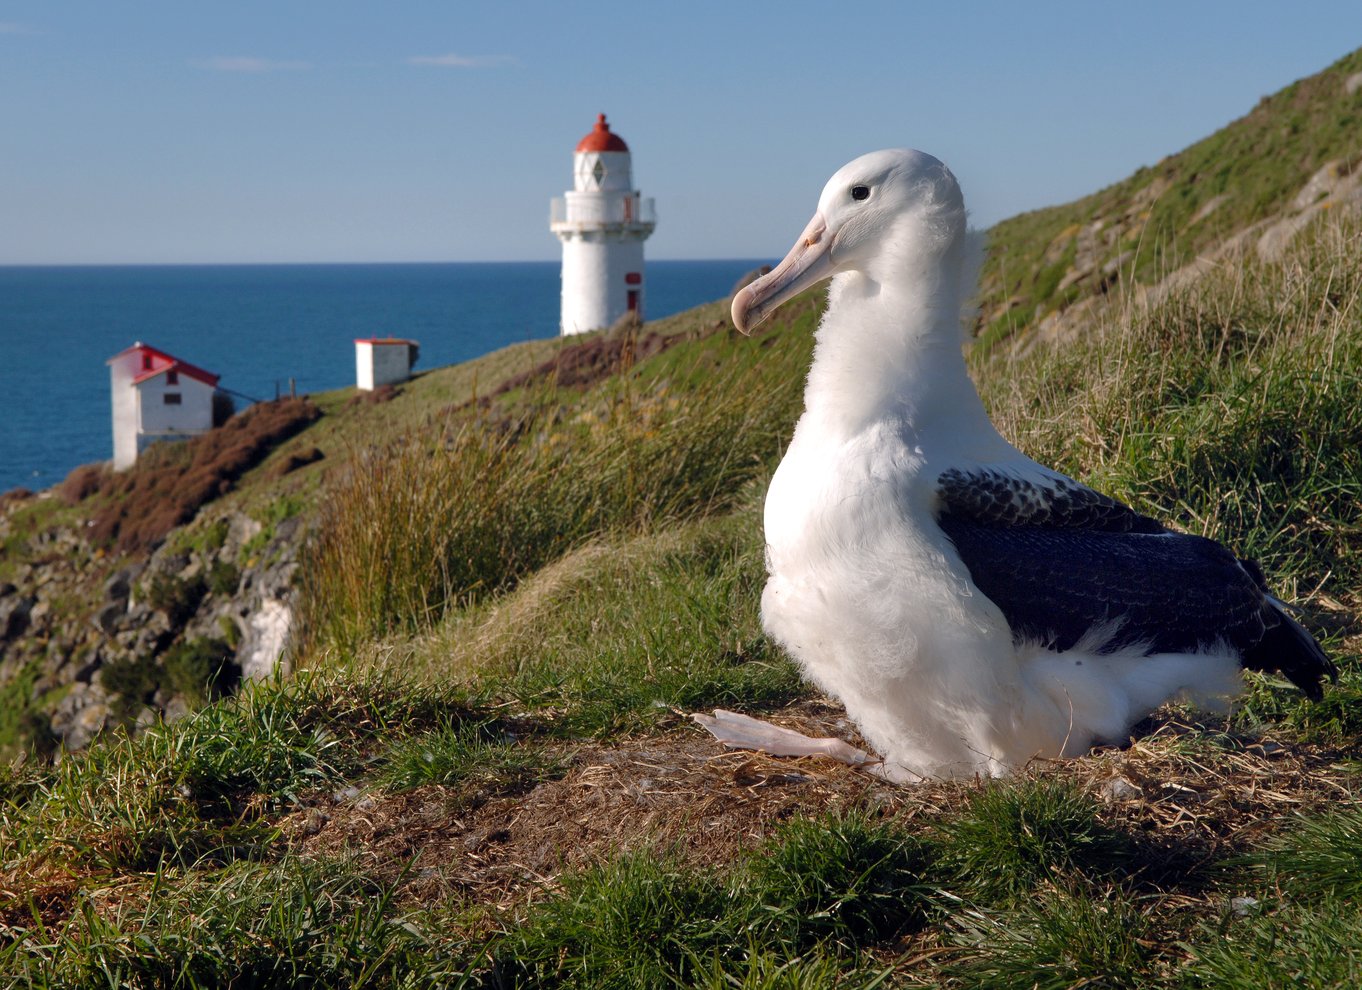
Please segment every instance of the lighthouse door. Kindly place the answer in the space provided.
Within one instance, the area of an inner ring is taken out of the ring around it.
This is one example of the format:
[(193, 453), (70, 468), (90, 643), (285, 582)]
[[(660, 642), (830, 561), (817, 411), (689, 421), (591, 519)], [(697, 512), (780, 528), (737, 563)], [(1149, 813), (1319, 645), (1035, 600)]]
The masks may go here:
[(635, 289), (631, 289), (627, 291), (627, 307), (629, 312), (637, 312), (639, 301), (639, 292)]

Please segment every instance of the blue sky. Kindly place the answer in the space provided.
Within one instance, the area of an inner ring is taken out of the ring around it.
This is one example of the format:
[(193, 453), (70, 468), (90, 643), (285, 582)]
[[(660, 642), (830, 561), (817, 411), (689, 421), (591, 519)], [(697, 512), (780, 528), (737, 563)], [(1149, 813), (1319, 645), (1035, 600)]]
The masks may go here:
[(1331, 63), (1362, 43), (1362, 2), (954, 3), (862, 2), (483, 2), (472, 0), (158, 2), (154, 0), (0, 0), (0, 263), (65, 263), (520, 260), (556, 258), (558, 245), (547, 230), (548, 200), (569, 186), (572, 148), (602, 110), (633, 149), (636, 186), (656, 201), (660, 224), (647, 249), (655, 259), (779, 256), (802, 227), (827, 176), (846, 160), (878, 147), (915, 146), (944, 158), (960, 178), (977, 226), (1086, 194), (1184, 147), (1248, 111), (1260, 97)]

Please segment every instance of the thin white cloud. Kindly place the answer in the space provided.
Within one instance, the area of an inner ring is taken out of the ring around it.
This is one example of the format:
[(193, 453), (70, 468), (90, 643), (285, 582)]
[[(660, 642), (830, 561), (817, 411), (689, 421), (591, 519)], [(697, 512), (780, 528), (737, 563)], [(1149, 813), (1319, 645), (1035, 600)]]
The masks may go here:
[(0, 21), (0, 35), (30, 35), (38, 33), (34, 29), (26, 25), (15, 22), (6, 22)]
[(507, 55), (490, 55), (468, 56), (451, 53), (442, 55), (420, 55), (407, 57), (406, 61), (409, 65), (464, 69), (492, 68), (509, 65), (519, 65), (518, 59)]
[(238, 73), (259, 74), (280, 71), (293, 71), (311, 69), (311, 63), (301, 61), (277, 60), (253, 56), (215, 56), (210, 58), (196, 61), (193, 64), (200, 68), (212, 71)]

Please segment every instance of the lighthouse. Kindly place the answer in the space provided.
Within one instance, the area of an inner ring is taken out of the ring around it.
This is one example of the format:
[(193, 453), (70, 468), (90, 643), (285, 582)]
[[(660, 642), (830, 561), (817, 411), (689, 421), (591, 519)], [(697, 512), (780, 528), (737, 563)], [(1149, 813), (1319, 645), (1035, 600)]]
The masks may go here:
[(653, 199), (644, 199), (633, 189), (629, 148), (621, 138), (611, 131), (604, 114), (600, 114), (592, 131), (580, 140), (574, 154), (573, 189), (552, 201), (550, 229), (563, 243), (561, 322), (561, 334), (568, 335), (608, 327), (628, 312), (643, 317), (645, 293), (643, 243), (655, 228)]

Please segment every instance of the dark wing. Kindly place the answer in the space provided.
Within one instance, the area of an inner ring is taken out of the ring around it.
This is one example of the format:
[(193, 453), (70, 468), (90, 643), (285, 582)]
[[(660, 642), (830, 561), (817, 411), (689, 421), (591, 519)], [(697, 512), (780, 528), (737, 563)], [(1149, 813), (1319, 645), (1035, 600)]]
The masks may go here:
[(1311, 697), (1319, 698), (1321, 677), (1336, 677), (1336, 670), (1310, 635), (1281, 611), (1266, 589), (1256, 565), (1242, 563), (1215, 541), (1171, 531), (1114, 500), (1066, 479), (1036, 484), (995, 471), (962, 472), (943, 473), (938, 489), (940, 501), (939, 525), (951, 539), (977, 587), (1001, 609), (1016, 639), (1035, 640), (1057, 651), (1067, 650), (1094, 629), (1105, 629), (1104, 652), (1138, 645), (1146, 654), (1191, 651), (1223, 641), (1238, 651), (1246, 667), (1281, 670)]

